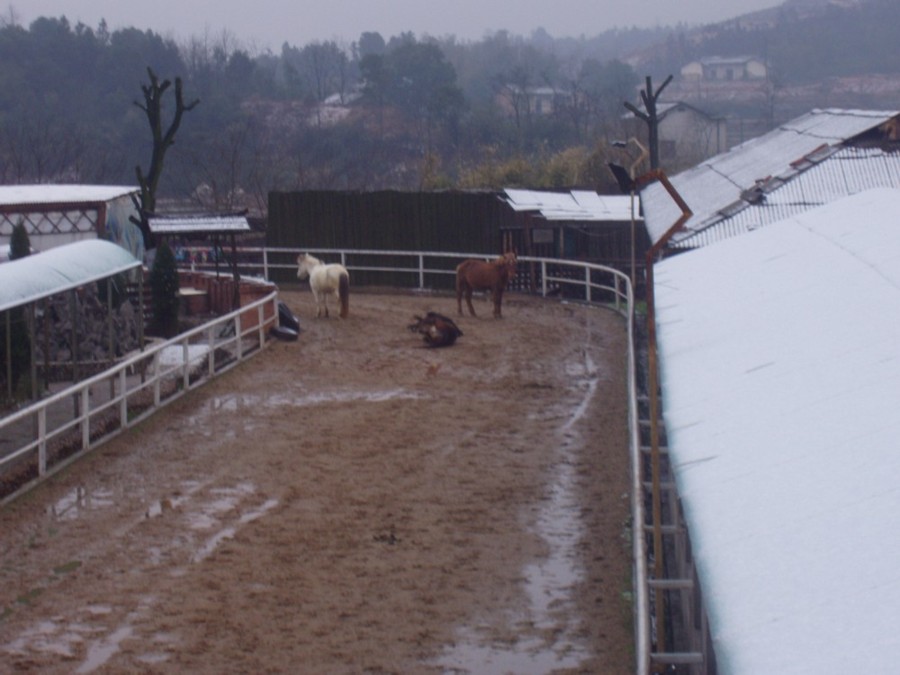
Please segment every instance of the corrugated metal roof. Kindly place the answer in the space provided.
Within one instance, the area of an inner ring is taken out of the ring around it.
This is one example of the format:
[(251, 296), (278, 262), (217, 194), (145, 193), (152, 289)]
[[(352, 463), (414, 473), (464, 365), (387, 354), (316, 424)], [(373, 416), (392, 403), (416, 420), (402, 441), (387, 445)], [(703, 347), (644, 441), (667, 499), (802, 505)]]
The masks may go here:
[(791, 175), (786, 175), (765, 186), (762, 193), (763, 199), (757, 203), (742, 203), (743, 208), (696, 233), (680, 240), (674, 246), (678, 248), (696, 248), (752, 231), (827, 203), (876, 187), (900, 187), (900, 152), (887, 152), (880, 148), (836, 147), (831, 154), (819, 161), (802, 163)]
[[(818, 109), (787, 123), (769, 133), (741, 144), (669, 179), (694, 214), (685, 225), (685, 230), (698, 231), (721, 218), (719, 211), (741, 200), (741, 194), (761, 181), (793, 171), (792, 165), (823, 146), (838, 144), (872, 129), (898, 115), (900, 111), (882, 111)], [(641, 199), (646, 225), (652, 241), (657, 242), (682, 214), (662, 185), (654, 183), (641, 190)], [(674, 242), (691, 235), (687, 233), (673, 238)]]
[[(627, 222), (631, 220), (632, 200), (628, 195), (600, 195), (594, 191), (582, 190), (575, 190), (568, 192), (556, 192), (515, 189), (505, 189), (506, 201), (516, 212), (537, 211), (546, 219), (552, 221), (596, 222)], [(635, 218), (638, 222), (642, 219), (638, 212), (638, 204), (636, 200), (634, 204)]]
[(218, 233), (245, 232), (251, 230), (246, 216), (180, 216), (178, 217), (150, 217), (148, 222), (151, 232), (158, 234)]
[(0, 265), (0, 311), (26, 304), (59, 293), (138, 267), (142, 264), (123, 248), (108, 241), (92, 239), (61, 246)]
[(5, 207), (21, 205), (44, 205), (107, 202), (134, 193), (139, 192), (139, 188), (127, 186), (81, 185), (38, 185), (0, 185), (0, 206)]

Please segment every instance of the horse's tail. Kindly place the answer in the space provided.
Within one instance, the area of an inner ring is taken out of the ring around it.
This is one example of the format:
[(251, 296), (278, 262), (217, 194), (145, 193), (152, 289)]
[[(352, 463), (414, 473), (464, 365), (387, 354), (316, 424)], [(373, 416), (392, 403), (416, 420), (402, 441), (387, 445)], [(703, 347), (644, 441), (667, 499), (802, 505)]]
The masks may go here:
[(341, 308), (340, 313), (340, 318), (347, 318), (349, 311), (349, 274), (345, 272), (341, 274), (339, 282), (339, 296)]

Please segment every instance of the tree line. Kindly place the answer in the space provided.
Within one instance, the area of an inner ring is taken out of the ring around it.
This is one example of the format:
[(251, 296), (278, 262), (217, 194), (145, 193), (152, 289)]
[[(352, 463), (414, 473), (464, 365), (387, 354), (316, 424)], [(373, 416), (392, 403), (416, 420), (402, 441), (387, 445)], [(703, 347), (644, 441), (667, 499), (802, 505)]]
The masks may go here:
[[(602, 48), (588, 49), (589, 40), (563, 57), (540, 45), (539, 34), (527, 39), (500, 32), (472, 44), (403, 34), (385, 40), (379, 33), (364, 33), (349, 46), (327, 41), (251, 54), (230, 34), (194, 37), (181, 44), (151, 31), (72, 25), (64, 18), (39, 18), (26, 27), (7, 20), (0, 28), (0, 175), (3, 183), (50, 182), (135, 184), (135, 168), (146, 162), (152, 150), (150, 134), (138, 104), (148, 68), (163, 78), (181, 77), (186, 97), (201, 101), (184, 119), (159, 189), (161, 195), (194, 197), (219, 209), (264, 199), (270, 189), (395, 189), (495, 187), (499, 182), (589, 184), (594, 180), (586, 163), (599, 145), (618, 133), (623, 100), (633, 98), (640, 78), (624, 63), (600, 56)], [(558, 92), (551, 115), (526, 107), (513, 117), (498, 106), (498, 96), (550, 87)], [(634, 41), (650, 40), (655, 32), (635, 31)]]
[[(148, 68), (163, 78), (181, 78), (186, 98), (200, 101), (183, 120), (158, 190), (161, 197), (193, 198), (199, 205), (220, 210), (265, 204), (269, 190), (473, 189), (507, 187), (587, 187), (615, 192), (606, 161), (627, 161), (611, 143), (623, 137), (624, 102), (637, 103), (645, 75), (663, 80), (686, 62), (705, 55), (756, 54), (768, 59), (775, 74), (787, 82), (852, 72), (887, 72), (900, 66), (893, 0), (869, 0), (855, 9), (832, 7), (811, 17), (793, 15), (788, 4), (772, 24), (750, 30), (735, 22), (698, 32), (684, 27), (608, 31), (593, 37), (555, 39), (540, 29), (527, 38), (500, 31), (473, 42), (403, 33), (389, 38), (367, 31), (349, 45), (328, 40), (253, 54), (232, 34), (194, 36), (181, 43), (150, 31), (130, 27), (110, 32), (104, 22), (94, 28), (59, 18), (39, 18), (25, 28), (12, 15), (0, 22), (0, 182), (71, 182), (136, 185), (136, 168), (147, 163), (154, 148), (140, 100)], [(623, 54), (644, 54), (637, 71), (621, 59)]]

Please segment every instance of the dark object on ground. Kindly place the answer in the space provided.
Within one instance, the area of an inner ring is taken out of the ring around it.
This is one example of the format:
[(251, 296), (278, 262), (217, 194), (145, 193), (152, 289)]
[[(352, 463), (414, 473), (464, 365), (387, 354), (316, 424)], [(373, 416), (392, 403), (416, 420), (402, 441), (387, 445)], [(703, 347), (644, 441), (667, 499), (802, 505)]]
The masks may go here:
[(429, 312), (423, 317), (415, 316), (416, 322), (408, 326), (409, 330), (420, 333), (428, 347), (443, 347), (453, 345), (458, 337), (464, 334), (452, 319), (435, 312)]
[(286, 341), (297, 341), (300, 332), (287, 327), (278, 325), (280, 326), (272, 326), (269, 333), (275, 338)]
[(290, 329), (298, 334), (301, 330), (298, 318), (293, 314), (287, 305), (283, 301), (278, 301), (279, 326)]

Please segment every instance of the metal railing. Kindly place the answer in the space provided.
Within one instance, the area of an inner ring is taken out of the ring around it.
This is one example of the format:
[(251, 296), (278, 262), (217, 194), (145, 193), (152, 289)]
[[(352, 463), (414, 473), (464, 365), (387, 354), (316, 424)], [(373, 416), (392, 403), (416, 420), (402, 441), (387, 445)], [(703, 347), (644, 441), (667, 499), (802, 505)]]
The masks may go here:
[[(631, 496), (631, 535), (633, 550), (633, 591), (636, 673), (646, 675), (651, 667), (650, 597), (649, 593), (646, 544), (644, 533), (645, 516), (637, 393), (637, 367), (635, 351), (634, 310), (634, 290), (628, 276), (620, 270), (598, 264), (560, 259), (520, 256), (515, 288), (535, 291), (546, 297), (557, 294), (611, 307), (623, 315), (627, 320), (628, 347), (627, 364), (629, 451), (632, 473)], [(455, 263), (466, 258), (490, 259), (485, 254), (410, 251), (356, 250), (317, 248), (243, 248), (238, 251), (237, 269), (243, 274), (255, 274), (269, 281), (295, 277), (297, 255), (304, 252), (323, 257), (328, 262), (340, 262), (354, 275), (359, 273), (391, 275), (394, 280), (398, 274), (412, 286), (422, 291), (441, 286), (451, 288), (455, 273)], [(389, 258), (390, 264), (382, 263)]]
[(11, 501), (99, 445), (133, 426), (182, 395), (230, 369), (266, 345), (270, 328), (277, 320), (277, 291), (265, 297), (169, 340), (151, 344), (101, 373), (75, 383), (7, 416), (0, 418), (0, 478), (4, 489), (0, 505)]
[[(236, 364), (249, 353), (242, 341), (255, 334), (250, 351), (265, 345), (266, 329), (278, 318), (276, 293), (260, 301), (133, 356), (108, 371), (73, 386), (0, 421), (0, 435), (10, 435), (8, 430), (14, 423), (35, 429), (34, 439), (0, 462), (0, 478), (10, 465), (31, 456), (38, 475), (19, 492), (61, 468), (95, 446), (141, 421), (161, 406)], [(626, 318), (628, 338), (627, 361), (629, 452), (632, 470), (631, 531), (633, 548), (634, 616), (636, 673), (646, 675), (650, 666), (650, 625), (645, 540), (643, 535), (644, 511), (637, 395), (634, 320), (634, 294), (629, 277), (619, 270), (595, 263), (521, 256), (514, 290), (529, 290), (546, 297), (555, 295), (611, 308)], [(236, 271), (243, 276), (257, 276), (276, 283), (283, 279), (296, 282), (296, 257), (302, 251), (326, 258), (328, 262), (340, 261), (354, 275), (365, 274), (375, 286), (380, 277), (391, 281), (390, 285), (421, 290), (451, 288), (457, 261), (467, 258), (491, 259), (484, 254), (443, 252), (247, 247), (237, 249)], [(51, 406), (73, 401), (78, 409), (65, 424), (53, 428), (49, 423)], [(76, 434), (76, 451), (52, 463), (50, 447), (55, 438), (62, 439)], [(257, 326), (245, 332), (240, 331), (240, 316), (253, 309), (259, 310)], [(89, 403), (95, 392), (106, 385), (112, 394), (98, 405)], [(95, 420), (110, 418), (112, 428), (106, 433), (94, 432)], [(222, 269), (222, 262), (195, 263), (192, 267), (199, 271)], [(164, 351), (178, 349), (181, 355), (171, 364), (163, 360)], [(262, 307), (273, 306), (274, 316), (264, 319)], [(213, 355), (224, 351), (231, 355), (221, 363)], [(233, 338), (222, 338), (221, 332), (233, 326)]]
[[(421, 290), (451, 288), (455, 274), (455, 264), (466, 258), (490, 259), (495, 256), (473, 253), (354, 249), (245, 247), (237, 250), (236, 268), (241, 275), (260, 277), (268, 281), (296, 281), (296, 257), (301, 253), (310, 253), (329, 262), (340, 262), (352, 273), (366, 274), (367, 285), (378, 285), (379, 277), (391, 281), (390, 286), (413, 287)], [(633, 295), (628, 276), (623, 272), (607, 266), (586, 262), (526, 256), (520, 256), (518, 272), (510, 286), (511, 290), (532, 290), (545, 297), (567, 291), (588, 302), (613, 305), (620, 312), (630, 311)], [(216, 262), (195, 263), (191, 267), (201, 272), (216, 269)], [(224, 262), (220, 261), (217, 269), (222, 270)]]

